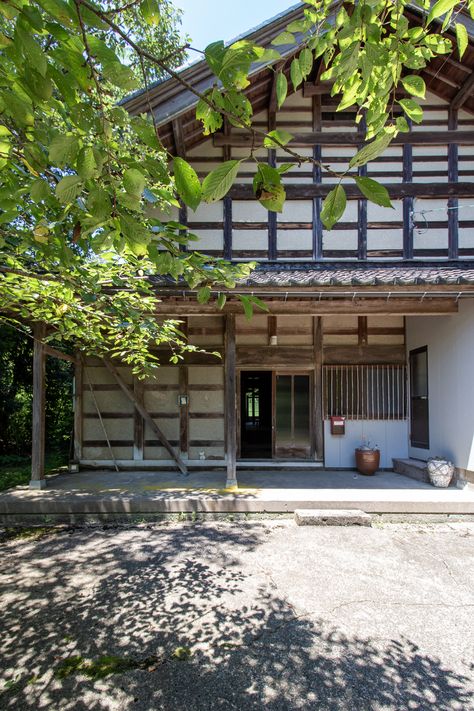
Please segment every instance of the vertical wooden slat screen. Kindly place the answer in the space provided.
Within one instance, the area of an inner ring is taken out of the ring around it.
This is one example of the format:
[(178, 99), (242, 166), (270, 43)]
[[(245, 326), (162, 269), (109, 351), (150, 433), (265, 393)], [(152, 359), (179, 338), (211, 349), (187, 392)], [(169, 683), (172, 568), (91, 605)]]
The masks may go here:
[(381, 365), (327, 365), (323, 367), (324, 419), (334, 416), (344, 416), (348, 419), (361, 420), (403, 420), (407, 418), (406, 365)]

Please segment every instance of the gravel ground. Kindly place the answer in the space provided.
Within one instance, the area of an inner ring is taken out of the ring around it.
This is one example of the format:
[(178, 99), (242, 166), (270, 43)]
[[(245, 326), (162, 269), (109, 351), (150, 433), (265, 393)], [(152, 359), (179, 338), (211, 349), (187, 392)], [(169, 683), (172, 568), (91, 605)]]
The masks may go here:
[(78, 711), (170, 710), (327, 710), (474, 709), (474, 523), (388, 524), (378, 528), (299, 528), (290, 520), (246, 523), (177, 523), (129, 528), (63, 530), (38, 539), (16, 538), (0, 543), (0, 709), (63, 709)]

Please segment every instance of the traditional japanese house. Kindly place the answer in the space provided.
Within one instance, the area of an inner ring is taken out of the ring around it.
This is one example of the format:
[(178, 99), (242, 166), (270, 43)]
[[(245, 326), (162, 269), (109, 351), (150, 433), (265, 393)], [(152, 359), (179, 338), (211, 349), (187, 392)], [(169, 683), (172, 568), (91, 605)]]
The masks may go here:
[[(455, 52), (433, 62), (422, 74), (428, 88), (422, 124), (397, 137), (383, 155), (359, 170), (385, 184), (394, 203), (393, 211), (366, 201), (356, 187), (348, 184), (348, 206), (342, 219), (331, 232), (324, 230), (320, 217), (322, 200), (334, 183), (332, 175), (303, 163), (285, 174), (287, 200), (282, 213), (267, 212), (253, 197), (250, 161), (243, 161), (237, 183), (220, 203), (200, 205), (195, 212), (184, 207), (174, 217), (200, 237), (196, 249), (234, 261), (257, 260), (259, 266), (228, 297), (222, 312), (216, 305), (217, 292), (208, 304), (200, 305), (193, 290), (167, 279), (156, 285), (162, 299), (159, 317), (180, 317), (191, 342), (222, 355), (191, 353), (176, 367), (165, 359), (155, 379), (135, 381), (127, 369), (92, 360), (76, 376), (76, 458), (82, 466), (161, 467), (226, 467), (228, 483), (235, 482), (237, 467), (266, 466), (353, 468), (355, 447), (365, 440), (380, 446), (382, 467), (391, 468), (394, 458), (424, 460), (437, 453), (453, 460), (461, 477), (474, 477), (474, 58), (472, 40), (461, 62)], [(295, 149), (338, 169), (345, 168), (361, 142), (351, 109), (338, 113), (328, 84), (319, 80), (320, 68), (316, 62), (311, 75), (277, 112), (273, 72), (256, 65), (246, 92), (260, 128), (282, 128), (294, 134)], [(196, 97), (172, 77), (152, 87), (148, 97), (139, 92), (123, 103), (133, 115), (153, 110), (163, 144), (173, 155), (184, 156), (202, 175), (229, 158), (244, 158), (249, 152), (249, 135), (227, 125), (223, 131), (207, 138), (195, 116)], [(258, 44), (267, 44), (303, 11), (298, 5), (247, 34)], [(200, 61), (182, 69), (182, 77), (202, 91), (213, 84), (209, 66)], [(246, 319), (236, 293), (258, 294), (270, 309)], [(258, 148), (258, 156), (274, 165), (289, 161), (283, 151)], [(414, 9), (410, 21), (418, 24), (421, 18)], [(472, 21), (465, 19), (469, 35), (473, 35)], [(288, 59), (297, 50), (287, 47)]]

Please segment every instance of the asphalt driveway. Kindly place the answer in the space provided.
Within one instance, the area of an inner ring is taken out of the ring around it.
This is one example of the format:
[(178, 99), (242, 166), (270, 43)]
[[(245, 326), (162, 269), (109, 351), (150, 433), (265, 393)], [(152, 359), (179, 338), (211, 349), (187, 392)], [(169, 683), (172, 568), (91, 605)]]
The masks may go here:
[(0, 705), (1, 709), (139, 710), (199, 711), (219, 709), (246, 711), (307, 709), (326, 710), (474, 709), (474, 523), (387, 525), (381, 528), (298, 528), (290, 519), (259, 523), (177, 523), (122, 529), (67, 530), (35, 540), (22, 538), (0, 542)]

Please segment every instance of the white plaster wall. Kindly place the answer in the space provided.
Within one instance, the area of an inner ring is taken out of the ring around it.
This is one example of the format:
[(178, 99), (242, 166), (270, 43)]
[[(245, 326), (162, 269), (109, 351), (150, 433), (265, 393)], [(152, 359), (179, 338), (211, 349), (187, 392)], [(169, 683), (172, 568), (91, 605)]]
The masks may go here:
[(457, 467), (474, 471), (474, 300), (468, 299), (459, 302), (459, 313), (441, 317), (406, 317), (406, 324), (407, 351), (424, 346), (428, 346), (429, 415), (430, 450), (409, 447), (410, 456), (422, 459), (435, 455), (442, 455), (452, 460)]
[(330, 421), (324, 421), (324, 447), (325, 453), (324, 464), (328, 467), (355, 468), (355, 448), (359, 446), (364, 442), (370, 441), (371, 445), (378, 445), (381, 453), (380, 466), (384, 468), (393, 468), (392, 457), (407, 458), (408, 454), (408, 424), (407, 420), (393, 421), (369, 420), (346, 420), (345, 435), (330, 435)]

